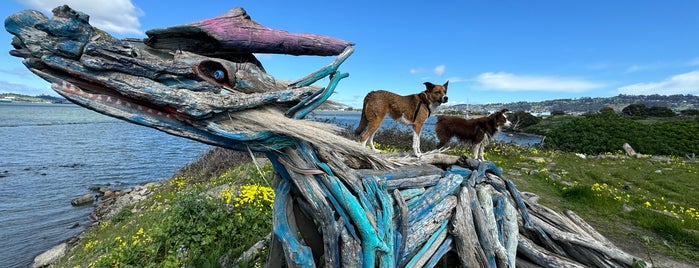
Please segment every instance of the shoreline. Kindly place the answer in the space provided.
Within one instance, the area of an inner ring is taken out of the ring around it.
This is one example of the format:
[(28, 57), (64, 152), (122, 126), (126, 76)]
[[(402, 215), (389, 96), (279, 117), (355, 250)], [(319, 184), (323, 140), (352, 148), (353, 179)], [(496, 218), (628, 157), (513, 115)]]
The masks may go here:
[(150, 182), (122, 190), (112, 190), (105, 187), (100, 187), (92, 190), (98, 192), (96, 199), (93, 203), (93, 209), (89, 216), (90, 224), (83, 229), (79, 234), (70, 237), (62, 241), (57, 245), (35, 256), (32, 263), (32, 267), (45, 267), (49, 266), (57, 260), (63, 257), (89, 232), (95, 227), (99, 226), (101, 222), (108, 221), (122, 209), (127, 206), (138, 203), (149, 197), (152, 193), (154, 188), (160, 187), (162, 183), (170, 180), (171, 178), (165, 180), (154, 182)]

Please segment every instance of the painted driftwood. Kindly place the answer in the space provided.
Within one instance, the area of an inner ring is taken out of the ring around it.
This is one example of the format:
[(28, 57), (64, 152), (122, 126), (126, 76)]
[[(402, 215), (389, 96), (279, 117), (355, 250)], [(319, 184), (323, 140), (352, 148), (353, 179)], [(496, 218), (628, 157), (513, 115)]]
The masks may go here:
[[(302, 119), (330, 96), (341, 79), (348, 77), (337, 69), (353, 52), (352, 42), (311, 34), (298, 34), (267, 28), (251, 20), (242, 8), (236, 8), (218, 17), (177, 26), (148, 31), (148, 38), (119, 40), (90, 25), (88, 15), (65, 6), (54, 8), (53, 19), (32, 10), (17, 12), (5, 20), (5, 27), (13, 36), (11, 54), (21, 58), (28, 69), (51, 83), (54, 90), (74, 103), (107, 115), (197, 141), (236, 150), (262, 152), (269, 158), (276, 171), (273, 227), (267, 267), (432, 267), (441, 263), (471, 267), (585, 267), (629, 267), (646, 262), (619, 249), (572, 212), (558, 213), (538, 204), (534, 194), (519, 192), (512, 181), (505, 179), (499, 168), (492, 163), (435, 153), (427, 154), (419, 159), (389, 154), (376, 154), (337, 134), (339, 127)], [(267, 73), (253, 53), (336, 56), (328, 65), (294, 82), (279, 81)], [(327, 77), (327, 87), (319, 88), (311, 85)]]

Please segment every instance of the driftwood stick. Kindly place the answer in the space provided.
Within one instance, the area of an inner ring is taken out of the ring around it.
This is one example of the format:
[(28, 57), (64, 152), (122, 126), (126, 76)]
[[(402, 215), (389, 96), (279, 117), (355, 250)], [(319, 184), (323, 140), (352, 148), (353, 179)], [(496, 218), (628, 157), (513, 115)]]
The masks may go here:
[(524, 199), (527, 204), (529, 208), (531, 214), (538, 215), (540, 219), (544, 220), (552, 226), (555, 226), (562, 231), (573, 233), (578, 233), (582, 235), (592, 237), (585, 230), (581, 228), (571, 220), (550, 209), (539, 204), (536, 199), (531, 194), (528, 197)]
[(501, 170), (493, 163), (489, 161), (482, 161), (478, 163), (477, 170), (472, 173), (468, 180), (468, 185), (475, 188), (475, 185), (480, 183), (484, 181), (486, 172), (489, 172), (499, 176), (501, 175)]
[(537, 245), (527, 238), (525, 237), (520, 237), (518, 247), (518, 252), (541, 267), (554, 268), (559, 268), (563, 267), (570, 268), (583, 268), (587, 266), (585, 266), (579, 263), (556, 254), (554, 254), (547, 250)]
[(327, 65), (312, 73), (289, 84), (289, 87), (293, 88), (302, 87), (308, 86), (325, 77), (336, 73), (340, 65), (354, 52), (354, 48), (351, 46), (347, 46), (335, 59), (334, 61)]
[(361, 251), (361, 246), (357, 238), (350, 235), (346, 227), (343, 227), (341, 233), (341, 246), (340, 250), (342, 267), (361, 267), (363, 262)]
[(503, 230), (505, 243), (504, 244), (508, 258), (508, 262), (511, 267), (515, 267), (517, 247), (519, 238), (519, 233), (517, 211), (509, 199), (505, 198), (503, 199), (504, 203), (504, 226)]
[(290, 206), (291, 202), (290, 190), (291, 184), (288, 180), (284, 179), (279, 182), (279, 184), (275, 190), (275, 199), (273, 207), (274, 213), (273, 230), (283, 247), (285, 256), (287, 263), (290, 267), (315, 267), (311, 250), (300, 242), (296, 237), (296, 233), (292, 232), (289, 226), (291, 225), (287, 217), (286, 208)]
[(455, 211), (452, 222), (452, 231), (456, 247), (455, 249), (463, 266), (467, 268), (474, 268), (485, 267), (488, 261), (486, 256), (478, 241), (479, 241), (475, 229), (471, 207), (471, 200), (469, 197), (469, 187), (462, 187), (458, 195), (457, 205)]
[(438, 175), (430, 175), (414, 177), (397, 179), (387, 180), (386, 185), (388, 190), (399, 189), (411, 188), (430, 187), (436, 185), (441, 177), (438, 173)]
[(493, 195), (496, 191), (489, 185), (479, 185), (476, 186), (476, 191), (480, 205), (483, 211), (483, 220), (487, 232), (483, 235), (489, 237), (489, 242), (491, 247), (495, 254), (497, 267), (505, 267), (508, 263), (506, 250), (498, 237), (500, 237), (493, 205)]
[(608, 246), (613, 246), (613, 243), (597, 231), (585, 221), (577, 215), (577, 214), (570, 210), (564, 210), (564, 214), (578, 226), (586, 231), (586, 233), (593, 237), (596, 240)]
[(378, 224), (384, 232), (381, 235), (382, 240), (385, 241), (387, 247), (392, 250), (388, 252), (380, 252), (382, 255), (380, 263), (380, 267), (394, 267), (397, 258), (396, 254), (393, 250), (394, 246), (394, 232), (393, 219), (394, 215), (393, 210), (393, 203), (391, 197), (387, 193), (385, 185), (383, 181), (369, 180), (367, 187), (369, 189), (374, 193), (373, 197), (379, 199), (380, 214), (378, 218), (380, 219)]
[[(586, 247), (597, 251), (605, 255), (610, 258), (626, 265), (631, 266), (639, 262), (643, 262), (640, 258), (636, 257), (621, 250), (616, 247), (609, 247), (598, 241), (578, 234), (570, 233), (561, 231), (547, 224), (541, 224), (542, 228), (551, 235), (554, 239), (573, 244), (582, 247)], [(643, 267), (651, 267), (651, 264), (644, 262), (646, 265)]]
[(409, 229), (408, 224), (408, 208), (400, 192), (396, 189), (393, 193), (394, 194), (394, 198), (399, 209), (400, 213), (400, 217), (396, 217), (400, 223), (395, 225), (401, 229), (395, 230), (397, 235), (406, 234), (406, 236), (397, 236), (394, 240), (399, 246), (396, 252), (398, 257), (394, 259), (399, 260), (403, 253), (406, 247), (407, 241), (407, 233)]
[[(404, 200), (409, 200), (413, 198), (417, 197), (421, 195), (425, 192), (425, 188), (412, 188), (410, 189), (400, 190), (399, 192), (401, 196)], [(396, 190), (393, 191), (397, 191), (397, 188)]]
[[(334, 210), (328, 202), (326, 197), (330, 195), (316, 180), (312, 174), (300, 174), (290, 170), (289, 169), (288, 174), (299, 190), (309, 206), (313, 217), (319, 222), (322, 235), (323, 247), (326, 265), (337, 265), (339, 254), (338, 250), (339, 236), (340, 235), (338, 224), (335, 220), (333, 213)], [(306, 164), (298, 154), (294, 151), (289, 149), (284, 149), (291, 165), (302, 166), (306, 166)], [(311, 244), (316, 241), (306, 241)]]
[(487, 266), (492, 268), (497, 267), (494, 245), (496, 243), (490, 235), (487, 225), (485, 212), (481, 206), (478, 199), (478, 195), (473, 187), (466, 186), (469, 192), (468, 196), (469, 198), (469, 202), (473, 215), (473, 219), (476, 235), (477, 233), (478, 240), (477, 240), (480, 244), (486, 258), (486, 262)]
[(355, 224), (356, 227), (359, 231), (361, 239), (363, 260), (363, 267), (369, 268), (375, 265), (376, 250), (387, 252), (391, 251), (379, 237), (375, 228), (370, 221), (356, 196), (353, 195), (345, 186), (341, 184), (337, 178), (326, 176), (320, 176), (325, 185), (338, 200), (340, 204), (347, 211), (348, 215)]
[(442, 223), (442, 224), (436, 232), (432, 234), (425, 244), (405, 266), (406, 267), (423, 267), (429, 260), (448, 236), (446, 231), (448, 224), (448, 220)]
[(330, 77), (330, 81), (327, 87), (319, 91), (321, 93), (316, 96), (310, 97), (310, 96), (302, 100), (288, 111), (285, 114), (290, 117), (297, 119), (303, 119), (307, 114), (311, 112), (318, 107), (324, 102), (333, 94), (334, 90), (338, 84), (341, 79), (349, 77), (349, 73), (343, 73), (337, 72)]
[(443, 178), (433, 187), (428, 188), (424, 194), (419, 197), (409, 201), (407, 203), (410, 210), (409, 219), (409, 223), (411, 224), (426, 216), (426, 213), (439, 202), (448, 196), (456, 194), (460, 188), (460, 185), (463, 179), (460, 175), (452, 175), (450, 174)]
[(413, 177), (437, 175), (443, 174), (443, 170), (433, 165), (425, 164), (419, 165), (412, 165), (400, 166), (390, 170), (390, 173), (385, 170), (371, 169), (357, 169), (357, 174), (361, 177), (370, 176), (374, 176), (388, 181), (398, 179)]
[(452, 249), (453, 237), (449, 234), (437, 250), (434, 252), (429, 260), (423, 267), (434, 267), (440, 260), (440, 259)]
[(313, 55), (328, 56), (340, 54), (346, 47), (353, 44), (343, 40), (312, 34), (299, 34), (268, 28), (252, 20), (243, 8), (234, 8), (219, 16), (176, 26), (146, 31), (148, 45), (157, 48), (175, 50), (179, 49), (196, 52), (209, 52), (222, 51), (260, 53), (274, 53), (294, 55)]
[(405, 251), (401, 259), (401, 266), (404, 266), (405, 263), (416, 254), (417, 250), (428, 240), (429, 236), (438, 230), (442, 223), (451, 217), (452, 214), (457, 201), (455, 196), (448, 196), (430, 210), (431, 211), (418, 221), (410, 225), (408, 232), (407, 230), (406, 238), (407, 242)]

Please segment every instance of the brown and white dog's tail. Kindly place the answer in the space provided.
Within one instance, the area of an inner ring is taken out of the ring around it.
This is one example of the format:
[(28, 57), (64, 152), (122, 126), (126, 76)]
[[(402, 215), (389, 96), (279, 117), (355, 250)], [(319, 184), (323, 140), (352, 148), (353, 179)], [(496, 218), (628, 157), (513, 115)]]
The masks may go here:
[[(357, 128), (355, 130), (355, 135), (361, 135), (362, 132), (366, 129), (368, 124), (368, 120), (366, 118), (366, 113), (365, 115), (366, 109), (366, 107), (363, 107), (359, 124)], [(365, 101), (364, 106), (366, 106), (366, 102)]]

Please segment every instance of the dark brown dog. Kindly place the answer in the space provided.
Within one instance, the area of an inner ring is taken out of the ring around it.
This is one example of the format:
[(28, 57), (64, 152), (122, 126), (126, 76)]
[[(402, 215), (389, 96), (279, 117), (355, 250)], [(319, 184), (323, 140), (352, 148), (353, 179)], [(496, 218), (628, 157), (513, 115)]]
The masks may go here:
[(441, 104), (446, 103), (448, 99), (447, 94), (448, 81), (442, 85), (435, 85), (429, 82), (425, 82), (426, 90), (420, 93), (403, 96), (394, 93), (382, 90), (373, 91), (368, 93), (364, 100), (363, 108), (359, 125), (355, 131), (356, 136), (361, 134), (360, 141), (365, 148), (367, 141), (373, 151), (378, 151), (373, 144), (373, 139), (376, 131), (380, 126), (384, 118), (388, 114), (397, 122), (408, 125), (412, 125), (414, 130), (412, 147), (416, 156), (421, 156), (420, 148), (420, 135), (422, 127), (427, 118), (432, 114), (430, 113)]
[(455, 136), (461, 141), (471, 144), (474, 158), (478, 160), (485, 160), (483, 156), (485, 146), (488, 144), (490, 138), (503, 127), (509, 127), (511, 124), (506, 115), (507, 109), (503, 109), (499, 111), (484, 117), (473, 119), (466, 119), (456, 116), (449, 116), (441, 115), (437, 117), (437, 122), (435, 125), (435, 131), (440, 142), (438, 146), (440, 148), (444, 146)]

